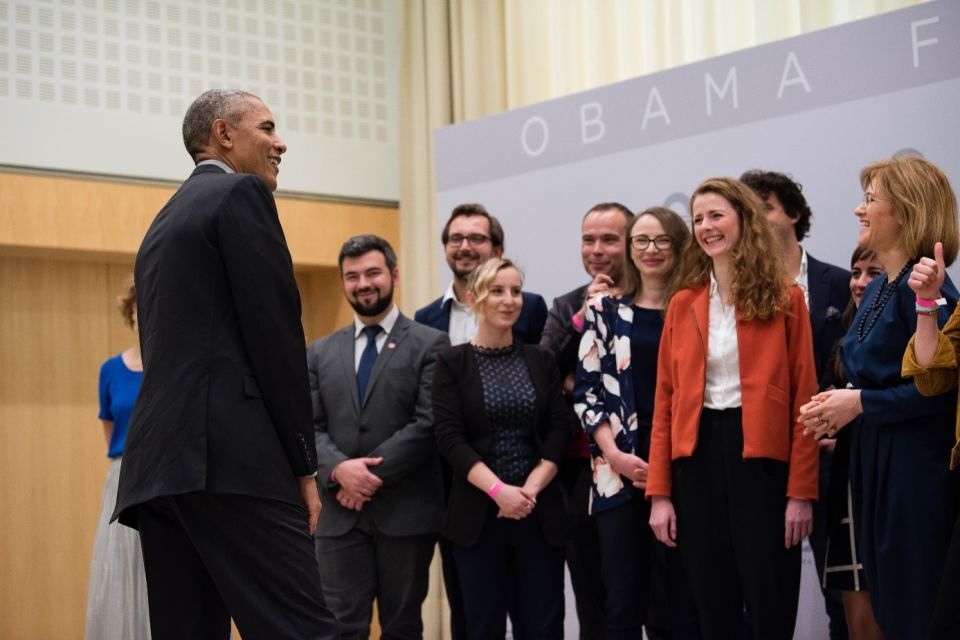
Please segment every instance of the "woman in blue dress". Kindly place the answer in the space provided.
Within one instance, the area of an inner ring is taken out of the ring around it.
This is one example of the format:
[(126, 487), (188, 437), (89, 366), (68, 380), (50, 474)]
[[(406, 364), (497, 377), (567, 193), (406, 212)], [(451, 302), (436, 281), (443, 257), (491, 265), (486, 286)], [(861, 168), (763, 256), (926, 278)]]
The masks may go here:
[[(908, 285), (908, 273), (920, 257), (933, 255), (936, 242), (943, 241), (943, 258), (948, 265), (956, 258), (959, 245), (956, 200), (942, 171), (924, 158), (905, 156), (873, 163), (860, 171), (864, 199), (855, 212), (861, 223), (859, 244), (876, 252), (887, 273), (870, 283), (840, 350), (843, 371), (854, 388), (825, 391), (802, 408), (801, 421), (815, 437), (832, 436), (859, 416), (860, 421), (851, 446), (851, 489), (860, 500), (860, 554), (878, 624), (887, 640), (927, 637), (957, 509), (958, 477), (949, 470), (949, 454), (953, 442), (956, 396), (949, 392), (929, 397), (921, 395), (912, 380), (901, 378), (901, 360), (917, 325), (917, 312), (927, 312)], [(940, 289), (946, 305), (931, 310), (941, 328), (956, 305), (958, 292), (948, 278)]]
[[(664, 607), (658, 626), (675, 628), (675, 637), (697, 636), (697, 620), (685, 591), (679, 559), (672, 560), (673, 551), (661, 545), (653, 546), (654, 539), (649, 525), (650, 505), (644, 496), (658, 356), (666, 297), (679, 256), (690, 235), (686, 223), (671, 210), (656, 206), (637, 215), (629, 229), (628, 291), (599, 294), (588, 301), (584, 332), (581, 340), (574, 398), (575, 408), (590, 439), (593, 480), (589, 509), (597, 524), (600, 546), (601, 572), (606, 592), (606, 625), (604, 638), (639, 638), (646, 624), (650, 595), (659, 594)], [(651, 582), (652, 560), (657, 569)]]
[[(150, 632), (146, 585), (139, 539), (136, 530), (109, 521), (115, 505), (122, 455), (126, 439), (128, 422), (142, 381), (142, 365), (139, 345), (136, 344), (123, 352), (110, 358), (101, 366), (99, 379), (100, 417), (102, 423), (110, 462), (95, 539), (89, 581), (85, 636), (89, 640), (140, 640), (151, 638)], [(120, 301), (120, 309), (126, 324), (136, 332), (136, 291), (132, 282)]]

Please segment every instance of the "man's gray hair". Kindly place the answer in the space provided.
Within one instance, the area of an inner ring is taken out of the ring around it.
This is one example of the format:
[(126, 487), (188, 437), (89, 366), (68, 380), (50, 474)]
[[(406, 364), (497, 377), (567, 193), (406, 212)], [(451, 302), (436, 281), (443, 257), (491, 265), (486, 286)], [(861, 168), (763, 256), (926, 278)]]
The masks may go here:
[(205, 92), (195, 99), (185, 114), (182, 127), (183, 140), (187, 151), (195, 161), (197, 156), (208, 144), (211, 128), (215, 120), (221, 119), (232, 125), (237, 125), (247, 111), (249, 99), (261, 100), (258, 96), (245, 91), (233, 89), (214, 89)]

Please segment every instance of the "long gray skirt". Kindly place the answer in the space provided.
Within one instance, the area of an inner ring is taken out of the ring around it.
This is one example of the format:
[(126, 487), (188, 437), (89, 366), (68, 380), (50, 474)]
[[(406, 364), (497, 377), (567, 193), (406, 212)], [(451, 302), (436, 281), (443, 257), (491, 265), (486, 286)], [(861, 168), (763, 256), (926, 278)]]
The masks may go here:
[(91, 564), (86, 620), (85, 635), (86, 640), (147, 640), (151, 638), (146, 584), (139, 536), (135, 530), (109, 520), (115, 506), (121, 463), (121, 457), (111, 461), (104, 490)]

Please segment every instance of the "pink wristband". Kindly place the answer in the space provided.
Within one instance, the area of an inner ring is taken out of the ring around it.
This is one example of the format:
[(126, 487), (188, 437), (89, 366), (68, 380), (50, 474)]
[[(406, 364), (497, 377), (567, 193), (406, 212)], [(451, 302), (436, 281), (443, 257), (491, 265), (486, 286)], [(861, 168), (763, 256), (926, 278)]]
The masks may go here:
[(579, 313), (574, 313), (572, 317), (572, 323), (574, 327), (578, 332), (582, 332), (584, 328), (584, 320), (580, 318)]
[(916, 301), (916, 305), (921, 307), (934, 308), (938, 308), (939, 304), (938, 300), (934, 300), (922, 298), (917, 295)]
[(494, 499), (504, 485), (505, 484), (499, 478), (487, 491), (488, 496), (492, 499)]

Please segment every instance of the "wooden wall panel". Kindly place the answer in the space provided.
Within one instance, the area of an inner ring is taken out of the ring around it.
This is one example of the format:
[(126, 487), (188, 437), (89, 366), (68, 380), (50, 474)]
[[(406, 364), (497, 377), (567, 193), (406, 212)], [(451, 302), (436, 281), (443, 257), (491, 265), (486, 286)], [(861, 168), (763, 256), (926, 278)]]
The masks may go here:
[[(97, 375), (101, 362), (131, 345), (134, 335), (123, 323), (115, 301), (132, 269), (134, 253), (150, 220), (173, 190), (163, 187), (0, 173), (0, 474), (0, 509), (5, 523), (0, 529), (0, 638), (13, 640), (82, 639), (90, 555), (108, 462), (97, 412)], [(280, 198), (277, 202), (296, 267), (303, 303), (303, 321), (308, 342), (350, 321), (352, 312), (343, 297), (335, 259), (340, 246), (349, 235), (375, 232), (398, 245), (399, 225), (396, 210)]]

